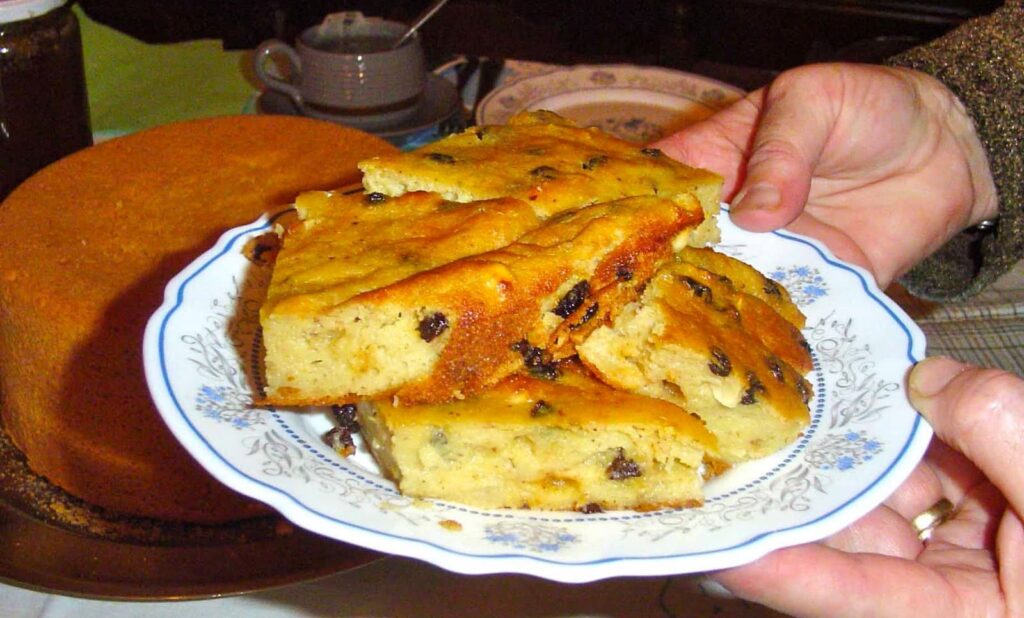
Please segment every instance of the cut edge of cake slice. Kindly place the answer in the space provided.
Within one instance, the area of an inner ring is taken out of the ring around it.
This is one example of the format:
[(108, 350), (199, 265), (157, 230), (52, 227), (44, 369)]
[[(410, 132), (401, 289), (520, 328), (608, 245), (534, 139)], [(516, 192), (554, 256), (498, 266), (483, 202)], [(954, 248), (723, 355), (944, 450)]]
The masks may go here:
[(601, 326), (576, 347), (580, 359), (608, 384), (634, 392), (671, 401), (697, 414), (719, 441), (720, 452), (726, 461), (737, 462), (766, 456), (794, 441), (809, 423), (810, 384), (805, 377), (743, 326), (743, 309), (735, 305), (717, 306), (709, 300), (709, 289), (678, 278), (669, 265), (652, 278), (640, 300), (625, 306), (612, 324)]
[(461, 401), (398, 407), (389, 400), (365, 401), (357, 405), (363, 439), (388, 477), (395, 481), (403, 495), (457, 502), (481, 508), (518, 508), (594, 512), (623, 509), (644, 510), (698, 506), (703, 502), (703, 478), (724, 469), (716, 454), (716, 441), (699, 419), (671, 403), (612, 389), (589, 375), (578, 363), (562, 363), (558, 378), (550, 380), (519, 374), (506, 377), (488, 390)]
[[(266, 349), (267, 403), (282, 405), (339, 404), (356, 397), (394, 396), (405, 402), (434, 402), (463, 397), (483, 389), (525, 365), (524, 340), (544, 348), (562, 320), (565, 297), (582, 282), (597, 290), (624, 264), (650, 263), (651, 269), (670, 258), (672, 239), (700, 222), (700, 211), (685, 210), (668, 200), (646, 197), (594, 205), (556, 216), (503, 248), (463, 258), (410, 276), (385, 286), (342, 299), (323, 289), (279, 298), (261, 316)], [(636, 260), (637, 251), (659, 256), (657, 260)], [(288, 237), (277, 259), (288, 259)]]

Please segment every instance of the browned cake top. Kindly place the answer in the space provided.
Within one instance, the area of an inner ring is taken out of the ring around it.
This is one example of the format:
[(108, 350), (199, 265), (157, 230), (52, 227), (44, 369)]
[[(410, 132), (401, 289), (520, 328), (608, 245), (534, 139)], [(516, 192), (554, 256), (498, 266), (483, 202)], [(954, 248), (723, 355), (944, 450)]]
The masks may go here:
[[(681, 286), (705, 303), (706, 307), (735, 322), (735, 327), (744, 330), (770, 353), (794, 368), (802, 374), (810, 371), (813, 366), (808, 346), (800, 330), (786, 319), (773, 307), (757, 296), (739, 290), (733, 283), (733, 278), (740, 279), (752, 268), (737, 260), (721, 254), (715, 254), (715, 258), (703, 262), (718, 267), (717, 271), (707, 270), (685, 261), (679, 260), (664, 266), (659, 272), (661, 276), (674, 278), (676, 284)], [(803, 315), (797, 307), (779, 295), (766, 295), (775, 300), (775, 306), (784, 305), (802, 321)], [(775, 285), (781, 295), (786, 292), (780, 286)], [(711, 251), (702, 249), (697, 251), (707, 253)]]
[(541, 223), (527, 204), (509, 198), (462, 204), (446, 201), (436, 194), (416, 192), (390, 198), (379, 194), (309, 192), (299, 196), (295, 203), (301, 220), (288, 228), (284, 237), (284, 245), (275, 264), (273, 278), (264, 312), (314, 313), (337, 305), (359, 294), (387, 286), (405, 278), (461, 258), (504, 247)]
[[(130, 280), (144, 273), (170, 277), (213, 243), (221, 232), (287, 206), (302, 190), (334, 188), (360, 180), (354, 163), (373, 154), (391, 152), (395, 148), (368, 134), (315, 120), (277, 116), (232, 116), (170, 124), (105, 142), (70, 156), (36, 174), (10, 195), (0, 210), (0, 221), (6, 237), (0, 249), (0, 270), (7, 278), (47, 271), (34, 285), (52, 285), (64, 295), (77, 298), (107, 298), (118, 293)], [(325, 153), (332, 153), (330, 164), (325, 164)]]
[(511, 196), (530, 202), (543, 217), (583, 205), (639, 195), (656, 195), (672, 199), (681, 194), (707, 195), (709, 189), (716, 194), (722, 178), (712, 172), (687, 166), (664, 155), (657, 149), (640, 147), (593, 128), (581, 128), (551, 113), (534, 112), (516, 115), (505, 125), (474, 127), (412, 152), (380, 156), (361, 163), (360, 167), (370, 176), (382, 169), (406, 179), (416, 179), (416, 189), (432, 186), (449, 198), (463, 200)]
[(716, 376), (738, 379), (742, 385), (741, 406), (764, 401), (784, 419), (807, 419), (808, 413), (807, 402), (811, 395), (811, 387), (799, 372), (781, 358), (777, 352), (765, 346), (757, 336), (747, 329), (742, 310), (716, 304), (709, 298), (709, 290), (666, 269), (656, 275), (649, 285), (646, 302), (660, 305), (667, 322), (654, 345), (677, 345), (686, 349), (705, 352), (707, 360), (707, 370)]
[(783, 286), (770, 279), (748, 264), (712, 249), (688, 247), (678, 253), (679, 261), (686, 262), (726, 278), (737, 291), (753, 296), (766, 303), (797, 328), (801, 329), (805, 324), (805, 317), (799, 309), (792, 301), (789, 294)]
[(303, 118), (246, 115), (190, 121), (159, 127), (105, 142), (72, 155), (39, 172), (14, 191), (0, 208), (0, 360), (0, 410), (5, 428), (34, 468), (78, 497), (118, 511), (174, 519), (217, 521), (252, 514), (252, 507), (205, 473), (174, 439), (152, 406), (143, 376), (140, 345), (146, 321), (162, 301), (165, 283), (228, 229), (285, 206), (301, 191), (316, 188), (328, 189), (358, 181), (357, 160), (394, 150), (389, 144), (365, 133)]
[(375, 402), (379, 411), (393, 428), (409, 425), (433, 424), (443, 426), (455, 423), (495, 425), (501, 427), (537, 427), (544, 426), (580, 429), (593, 424), (610, 431), (617, 425), (658, 426), (670, 427), (707, 450), (714, 451), (717, 441), (700, 420), (685, 410), (671, 403), (615, 389), (596, 379), (578, 363), (569, 361), (560, 364), (558, 376), (553, 379), (543, 379), (522, 373), (511, 375), (485, 391), (465, 400), (395, 408), (389, 399)]

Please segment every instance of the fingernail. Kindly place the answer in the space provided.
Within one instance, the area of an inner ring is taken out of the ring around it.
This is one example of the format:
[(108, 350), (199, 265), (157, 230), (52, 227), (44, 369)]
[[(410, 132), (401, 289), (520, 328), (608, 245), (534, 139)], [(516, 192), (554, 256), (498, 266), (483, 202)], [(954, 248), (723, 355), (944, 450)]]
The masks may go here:
[(700, 589), (706, 596), (719, 599), (735, 599), (736, 597), (726, 586), (709, 575), (705, 574), (698, 578), (698, 585)]
[(923, 398), (929, 398), (934, 396), (946, 386), (952, 378), (964, 369), (964, 365), (951, 359), (943, 357), (931, 357), (918, 362), (911, 370), (908, 380), (908, 386), (912, 400), (918, 397)]
[(759, 183), (750, 187), (746, 187), (737, 194), (733, 201), (734, 208), (741, 210), (771, 210), (778, 207), (780, 200), (780, 193), (776, 186), (769, 183)]

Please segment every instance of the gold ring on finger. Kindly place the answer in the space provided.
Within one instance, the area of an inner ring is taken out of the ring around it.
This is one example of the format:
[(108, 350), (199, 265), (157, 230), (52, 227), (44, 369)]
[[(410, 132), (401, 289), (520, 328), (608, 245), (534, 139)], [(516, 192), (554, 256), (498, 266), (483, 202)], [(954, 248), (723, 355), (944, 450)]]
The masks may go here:
[(942, 498), (915, 517), (910, 523), (912, 527), (921, 541), (927, 541), (931, 536), (934, 529), (941, 525), (952, 517), (954, 510), (954, 506), (952, 502), (946, 498)]

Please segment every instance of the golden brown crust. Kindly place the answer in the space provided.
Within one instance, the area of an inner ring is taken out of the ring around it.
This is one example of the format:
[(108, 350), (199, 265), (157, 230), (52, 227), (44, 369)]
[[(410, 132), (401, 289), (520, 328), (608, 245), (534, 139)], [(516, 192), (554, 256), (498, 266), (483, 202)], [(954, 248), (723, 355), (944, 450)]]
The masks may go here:
[(507, 197), (470, 204), (452, 203), (432, 193), (418, 192), (392, 197), (360, 193), (348, 194), (316, 191), (299, 194), (295, 204), (300, 218), (284, 230), (284, 249), (278, 256), (263, 313), (305, 314), (310, 317), (359, 295), (388, 286), (415, 274), (470, 256), (506, 246), (542, 223), (525, 203)]
[(663, 285), (659, 295), (651, 298), (670, 314), (670, 320), (658, 343), (703, 352), (707, 361), (706, 372), (725, 378), (739, 380), (741, 391), (740, 405), (753, 405), (763, 401), (781, 418), (808, 420), (808, 411), (805, 399), (809, 399), (810, 386), (798, 371), (781, 359), (779, 350), (766, 347), (760, 339), (749, 330), (749, 326), (763, 326), (744, 319), (744, 311), (735, 305), (735, 313), (726, 308), (721, 309), (706, 300), (705, 296), (687, 282), (680, 282), (668, 268), (659, 275), (653, 286)]
[[(360, 163), (366, 189), (394, 195), (409, 191), (422, 190), (438, 192), (448, 199), (467, 201), (509, 196), (528, 201), (542, 218), (590, 204), (643, 195), (652, 195), (674, 200), (682, 196), (696, 196), (705, 214), (705, 221), (690, 240), (697, 245), (717, 241), (718, 233), (715, 217), (719, 210), (720, 176), (709, 171), (688, 167), (653, 149), (626, 142), (594, 128), (581, 128), (550, 112), (526, 112), (513, 117), (508, 124), (473, 127), (411, 152), (380, 156)], [(685, 207), (691, 207), (691, 202), (680, 202)]]
[[(755, 295), (743, 291), (733, 282), (750, 278), (750, 271), (765, 281), (770, 281), (751, 267), (735, 259), (708, 249), (688, 249), (680, 254), (681, 259), (665, 266), (660, 272), (672, 277), (685, 288), (696, 295), (711, 309), (734, 318), (739, 328), (763, 346), (767, 351), (803, 374), (812, 370), (813, 364), (806, 341), (798, 327), (784, 317), (788, 314), (793, 321), (802, 324), (805, 319), (798, 307), (790, 301), (786, 289), (773, 282), (769, 286), (758, 285), (763, 294)], [(714, 252), (714, 259), (703, 259), (702, 263), (715, 267), (714, 271), (699, 267), (685, 260), (698, 251), (705, 257)]]
[[(590, 292), (580, 305), (560, 323), (553, 333), (545, 335), (542, 340), (534, 338), (534, 342), (545, 347), (555, 360), (559, 360), (575, 355), (575, 346), (600, 326), (607, 324), (617, 316), (620, 309), (628, 303), (636, 300), (648, 281), (658, 268), (672, 257), (672, 247), (657, 235), (638, 235), (622, 246), (615, 260), (606, 260), (598, 267), (590, 281)], [(693, 212), (697, 201), (691, 196), (681, 196), (676, 202), (690, 202), (692, 207), (683, 209), (687, 212)]]
[(766, 303), (799, 330), (804, 327), (806, 318), (793, 302), (786, 288), (767, 277), (748, 264), (722, 253), (709, 248), (701, 248), (687, 247), (678, 253), (679, 261), (689, 263), (716, 274), (725, 276), (736, 291), (750, 295)]
[(84, 500), (116, 511), (168, 519), (207, 522), (226, 521), (264, 512), (265, 507), (231, 492), (203, 471), (174, 439), (151, 404), (143, 375), (139, 349), (146, 320), (162, 301), (165, 283), (212, 243), (225, 229), (249, 222), (265, 212), (281, 210), (302, 190), (342, 186), (358, 180), (356, 160), (393, 150), (387, 143), (366, 134), (313, 120), (266, 116), (237, 116), (186, 122), (160, 127), (103, 143), (58, 162), (22, 184), (0, 207), (0, 225), (6, 237), (0, 247), (0, 414), (5, 428), (36, 471)]

